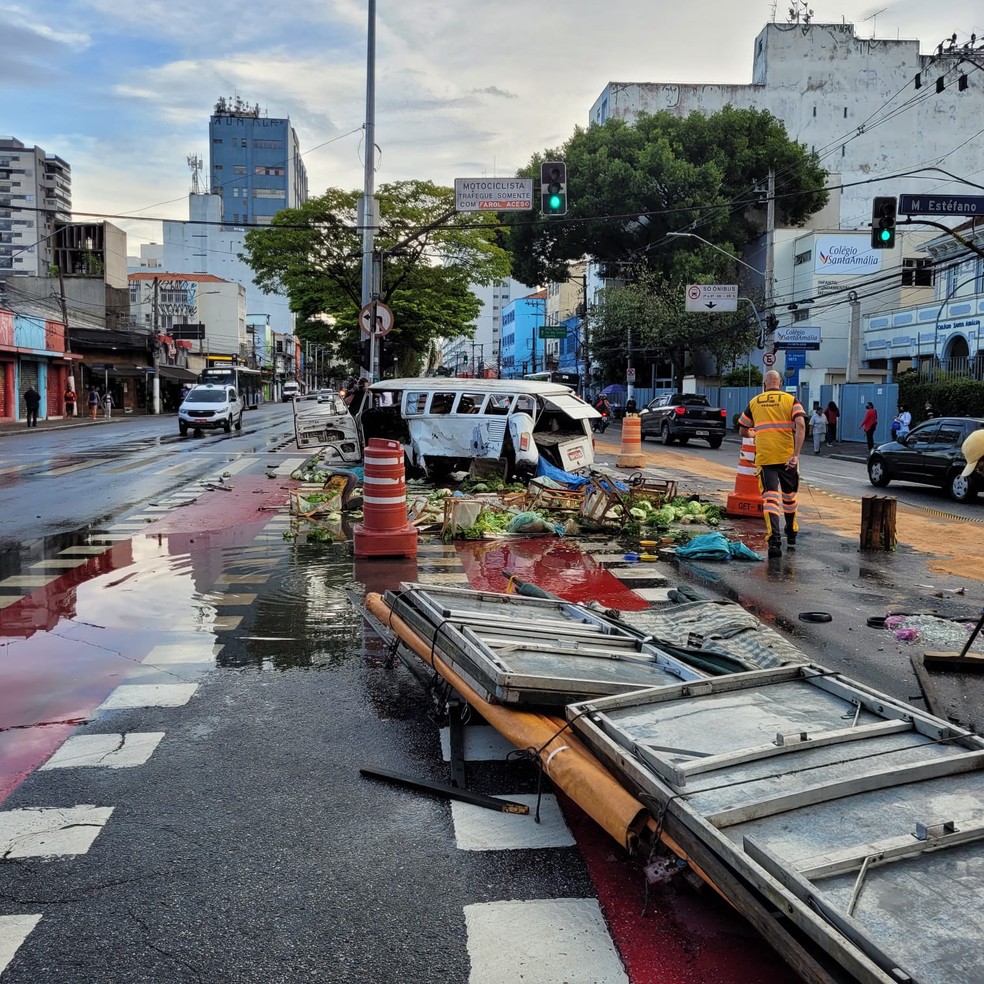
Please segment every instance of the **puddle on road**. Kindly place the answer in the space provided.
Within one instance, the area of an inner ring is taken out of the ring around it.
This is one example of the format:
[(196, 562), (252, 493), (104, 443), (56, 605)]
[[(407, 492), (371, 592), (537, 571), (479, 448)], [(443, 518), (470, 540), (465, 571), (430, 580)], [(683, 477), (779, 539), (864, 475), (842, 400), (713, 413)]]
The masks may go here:
[[(214, 667), (258, 670), (331, 666), (360, 655), (360, 615), (349, 603), (346, 592), (352, 587), (352, 561), (344, 549), (289, 547), (277, 538), (256, 539), (267, 519), (220, 532), (142, 535), (118, 542), (97, 554), (61, 554), (62, 559), (81, 560), (80, 565), (62, 572), (37, 569), (31, 573), (56, 577), (0, 612), (0, 801), (46, 758), (121, 683), (160, 683), (192, 681)], [(200, 664), (155, 663), (152, 651), (161, 645), (201, 654)], [(60, 551), (83, 546), (83, 536), (61, 538)]]
[(507, 591), (508, 573), (571, 601), (579, 602), (596, 601), (606, 607), (632, 611), (645, 609), (649, 603), (631, 591), (608, 570), (600, 566), (589, 553), (584, 552), (579, 546), (552, 537), (509, 541), (464, 541), (454, 544), (473, 588), (500, 592)]

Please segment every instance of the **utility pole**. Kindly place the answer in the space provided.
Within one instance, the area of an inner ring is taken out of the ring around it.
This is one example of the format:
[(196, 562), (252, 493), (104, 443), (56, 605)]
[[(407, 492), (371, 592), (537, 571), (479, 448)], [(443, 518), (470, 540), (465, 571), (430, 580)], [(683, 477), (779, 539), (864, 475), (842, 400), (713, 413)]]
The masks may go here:
[(767, 311), (773, 311), (774, 295), (775, 232), (775, 171), (770, 168), (768, 176), (767, 227), (767, 246), (764, 285), (764, 306)]
[(848, 296), (851, 310), (851, 315), (848, 345), (848, 354), (846, 383), (859, 383), (860, 316), (861, 305), (856, 291), (851, 290)]
[[(59, 298), (64, 330), (64, 349), (66, 356), (71, 356), (71, 347), (68, 315), (63, 273), (60, 263), (58, 267), (59, 291)], [(69, 358), (68, 381), (68, 388), (76, 392), (73, 362)], [(77, 404), (73, 413), (77, 413)]]
[(159, 364), (160, 342), (159, 317), (159, 278), (155, 276), (153, 280), (153, 329), (152, 352), (153, 377), (152, 388), (151, 413), (159, 415), (161, 411), (160, 398)]
[[(359, 219), (363, 235), (362, 276), (362, 301), (363, 307), (379, 298), (379, 279), (377, 273), (377, 259), (374, 247), (375, 238), (379, 222), (378, 203), (374, 195), (375, 149), (375, 58), (376, 36), (376, 0), (368, 0), (367, 61), (367, 81), (366, 92), (364, 192), (360, 202)], [(376, 380), (376, 312), (374, 307), (370, 319), (369, 342), (369, 372), (371, 381)]]

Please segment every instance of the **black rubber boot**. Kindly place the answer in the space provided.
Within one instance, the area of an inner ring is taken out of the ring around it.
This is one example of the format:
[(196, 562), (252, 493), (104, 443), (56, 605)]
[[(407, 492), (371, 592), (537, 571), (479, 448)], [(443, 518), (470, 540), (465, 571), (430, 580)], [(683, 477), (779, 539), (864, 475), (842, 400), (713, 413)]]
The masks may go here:
[(768, 556), (771, 558), (782, 557), (782, 547), (781, 538), (778, 536), (771, 536), (768, 541)]

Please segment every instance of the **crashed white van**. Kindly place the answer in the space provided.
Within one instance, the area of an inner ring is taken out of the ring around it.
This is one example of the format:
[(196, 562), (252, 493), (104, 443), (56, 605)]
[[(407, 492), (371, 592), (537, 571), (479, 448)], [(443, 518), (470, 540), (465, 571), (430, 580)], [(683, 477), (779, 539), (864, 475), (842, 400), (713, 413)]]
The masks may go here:
[(587, 471), (595, 463), (590, 421), (601, 415), (565, 385), (538, 381), (432, 377), (390, 379), (372, 384), (358, 419), (363, 443), (373, 438), (397, 440), (403, 445), (410, 468), (437, 478), (453, 470), (467, 470), (473, 460), (504, 461), (509, 477), (534, 475), (540, 456), (567, 472)]

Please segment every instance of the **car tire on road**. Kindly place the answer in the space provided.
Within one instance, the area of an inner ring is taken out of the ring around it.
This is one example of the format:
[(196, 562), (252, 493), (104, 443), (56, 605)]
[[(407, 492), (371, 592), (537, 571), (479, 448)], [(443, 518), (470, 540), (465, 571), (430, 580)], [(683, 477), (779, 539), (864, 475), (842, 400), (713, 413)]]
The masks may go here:
[(891, 476), (883, 460), (879, 456), (869, 459), (867, 468), (870, 482), (873, 486), (881, 488), (888, 486), (891, 480)]
[(188, 426), (183, 422), (179, 422), (179, 434), (183, 437), (187, 436), (188, 430)]
[(947, 481), (946, 490), (953, 500), (960, 503), (968, 503), (974, 501), (977, 496), (977, 489), (973, 482), (973, 476), (963, 477), (961, 471), (955, 471), (949, 477)]
[(227, 417), (223, 424), (223, 429), (226, 434), (231, 433), (232, 427), (232, 419), (231, 415)]
[(715, 450), (720, 448), (723, 442), (723, 438), (709, 438), (708, 443), (710, 448)]
[(238, 417), (237, 421), (234, 428), (238, 431), (242, 431), (243, 419), (243, 412), (241, 411)]
[(669, 425), (665, 423), (661, 426), (660, 437), (660, 441), (665, 446), (670, 446), (673, 442), (670, 432)]

